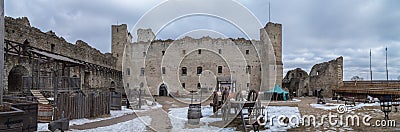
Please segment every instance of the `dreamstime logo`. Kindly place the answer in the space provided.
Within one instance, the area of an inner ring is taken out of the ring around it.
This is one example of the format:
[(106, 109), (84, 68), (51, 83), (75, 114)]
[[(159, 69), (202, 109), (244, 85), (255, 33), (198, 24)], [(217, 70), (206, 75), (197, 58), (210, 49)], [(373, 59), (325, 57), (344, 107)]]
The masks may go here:
[[(138, 38), (138, 42), (126, 45), (124, 51), (122, 66), (123, 71), (128, 68), (130, 75), (124, 74), (123, 79), (126, 93), (130, 102), (137, 102), (138, 96), (135, 91), (139, 89), (143, 90), (147, 93), (154, 95), (160, 95), (166, 92), (178, 101), (188, 103), (184, 98), (180, 98), (181, 95), (188, 95), (190, 91), (199, 91), (199, 87), (213, 91), (215, 88), (217, 80), (222, 78), (226, 81), (231, 81), (232, 84), (228, 86), (217, 86), (222, 87), (229, 88), (231, 92), (241, 93), (243, 91), (249, 91), (249, 84), (251, 84), (249, 63), (239, 45), (243, 42), (236, 42), (225, 35), (213, 29), (198, 29), (184, 32), (177, 38), (170, 42), (154, 40), (168, 26), (175, 22), (192, 17), (201, 16), (221, 20), (235, 27), (244, 34), (247, 40), (254, 40), (259, 36), (259, 45), (255, 45), (253, 41), (249, 41), (254, 50), (251, 54), (259, 58), (260, 66), (260, 87), (264, 88), (259, 90), (266, 90), (265, 88), (271, 88), (276, 81), (273, 79), (267, 79), (276, 74), (275, 56), (274, 56), (271, 42), (265, 30), (261, 30), (263, 26), (258, 19), (254, 16), (252, 12), (238, 2), (231, 0), (221, 0), (217, 1), (213, 0), (187, 0), (183, 1), (179, 0), (170, 0), (162, 3), (154, 7), (143, 15), (135, 25), (131, 32), (134, 38)], [(204, 64), (203, 59), (212, 59), (212, 63), (220, 65), (229, 70), (226, 74), (216, 73), (216, 68), (202, 67), (198, 65)], [(205, 37), (198, 39), (184, 37), (193, 34), (199, 35)], [(157, 45), (167, 45), (163, 51), (155, 50)], [(183, 84), (181, 80), (190, 80), (190, 82), (195, 82), (196, 86), (191, 83)], [(149, 28), (154, 32), (154, 36), (147, 30), (140, 30), (138, 29)], [(215, 36), (226, 39), (214, 39), (205, 36)], [(208, 98), (203, 98), (198, 102), (203, 102)], [(211, 96), (209, 92), (203, 92), (209, 94), (204, 96)], [(200, 53), (203, 57), (198, 57)], [(228, 120), (224, 126), (230, 122)]]
[[(395, 127), (396, 125), (396, 121), (394, 120), (376, 120), (375, 122), (371, 122), (373, 118), (369, 115), (365, 115), (361, 116), (357, 115), (353, 115), (349, 113), (347, 106), (343, 105), (339, 105), (336, 110), (340, 114), (337, 114), (330, 112), (326, 115), (322, 114), (317, 116), (313, 115), (309, 115), (297, 116), (293, 115), (289, 117), (287, 116), (282, 115), (278, 116), (271, 116), (270, 119), (270, 124), (271, 126), (275, 125), (274, 122), (275, 120), (279, 126), (288, 126), (286, 125), (295, 126), (304, 126), (308, 127), (313, 126), (311, 127), (325, 126), (326, 124), (330, 126), (338, 127), (347, 126), (347, 127), (354, 126), (358, 127), (362, 125), (369, 127)], [(288, 119), (287, 122), (284, 122), (284, 119)]]
[(342, 114), (348, 111), (347, 107), (344, 105), (339, 105), (337, 108), (337, 112), (341, 114)]

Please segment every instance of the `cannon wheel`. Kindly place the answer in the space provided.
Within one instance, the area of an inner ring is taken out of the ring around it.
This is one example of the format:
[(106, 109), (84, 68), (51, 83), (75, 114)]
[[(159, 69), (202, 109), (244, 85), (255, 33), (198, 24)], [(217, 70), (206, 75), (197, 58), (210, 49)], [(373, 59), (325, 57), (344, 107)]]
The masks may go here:
[(249, 91), (247, 99), (249, 101), (256, 101), (258, 97), (258, 92), (255, 90), (253, 89)]

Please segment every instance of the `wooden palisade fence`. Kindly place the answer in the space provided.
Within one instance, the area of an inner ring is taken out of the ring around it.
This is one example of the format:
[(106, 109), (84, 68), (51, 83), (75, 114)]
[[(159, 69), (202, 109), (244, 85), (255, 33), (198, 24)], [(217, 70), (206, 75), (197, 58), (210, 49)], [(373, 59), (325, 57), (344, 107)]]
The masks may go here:
[(70, 119), (88, 118), (92, 117), (96, 117), (104, 115), (110, 114), (110, 92), (92, 92), (87, 94), (79, 93), (69, 94), (71, 93), (60, 93), (57, 98), (57, 101), (54, 115), (54, 119), (59, 119), (63, 117), (66, 117)]

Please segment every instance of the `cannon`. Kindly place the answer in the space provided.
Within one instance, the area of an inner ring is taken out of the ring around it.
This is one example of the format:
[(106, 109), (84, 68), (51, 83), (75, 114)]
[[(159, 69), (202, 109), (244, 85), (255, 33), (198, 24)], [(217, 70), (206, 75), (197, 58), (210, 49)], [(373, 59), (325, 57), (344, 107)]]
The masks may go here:
[(353, 97), (349, 97), (347, 98), (346, 98), (345, 103), (346, 107), (348, 105), (352, 106), (350, 105), (354, 106), (356, 105), (355, 102), (355, 98)]
[(69, 128), (69, 119), (67, 118), (61, 118), (61, 119), (53, 121), (48, 124), (48, 129), (53, 132), (57, 130), (57, 129), (63, 131), (61, 132), (68, 130)]

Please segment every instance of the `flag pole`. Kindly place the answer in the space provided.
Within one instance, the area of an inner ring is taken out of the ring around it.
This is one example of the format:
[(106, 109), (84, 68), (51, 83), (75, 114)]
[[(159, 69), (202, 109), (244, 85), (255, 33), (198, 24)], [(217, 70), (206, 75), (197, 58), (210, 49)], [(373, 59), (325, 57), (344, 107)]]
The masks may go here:
[(388, 68), (387, 55), (387, 45), (385, 49), (386, 55), (386, 74), (387, 84), (387, 86), (389, 82), (388, 81)]
[(271, 6), (270, 8), (270, 1), (269, 4), (269, 22), (271, 22), (270, 14), (271, 10), (270, 11)]
[(370, 80), (372, 84), (372, 53), (370, 48)]

